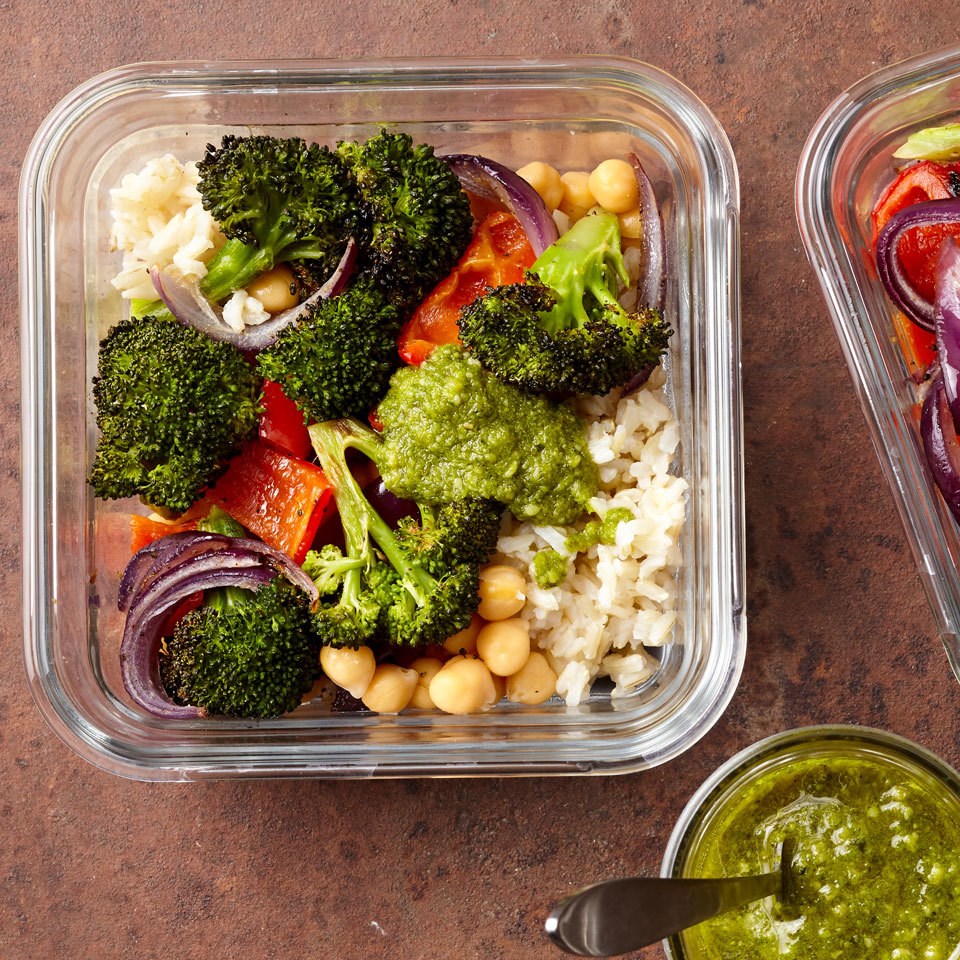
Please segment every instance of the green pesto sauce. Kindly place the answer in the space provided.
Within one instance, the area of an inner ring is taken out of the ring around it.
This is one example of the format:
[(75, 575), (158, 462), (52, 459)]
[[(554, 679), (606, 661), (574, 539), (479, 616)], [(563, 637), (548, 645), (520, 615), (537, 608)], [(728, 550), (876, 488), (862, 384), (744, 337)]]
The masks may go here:
[(568, 558), (553, 548), (545, 548), (540, 550), (534, 555), (532, 564), (535, 579), (539, 587), (546, 589), (558, 586), (565, 580), (568, 570)]
[(378, 408), (384, 443), (379, 465), (385, 485), (396, 494), (424, 503), (441, 503), (468, 497), (487, 497), (504, 503), (517, 518), (540, 524), (563, 525), (576, 521), (599, 486), (598, 468), (589, 454), (583, 423), (569, 405), (522, 392), (495, 379), (461, 348), (441, 345), (420, 367), (404, 367), (393, 376), (390, 389)]
[(766, 960), (779, 957), (805, 960), (947, 960), (960, 941), (960, 808), (955, 797), (934, 780), (922, 785), (907, 773), (880, 762), (866, 759), (830, 758), (804, 760), (766, 774), (748, 788), (706, 838), (696, 865), (696, 876), (717, 877), (760, 872), (775, 866), (778, 844), (789, 835), (797, 844), (792, 867), (797, 889), (787, 904), (770, 897), (696, 926), (682, 938), (689, 960)]

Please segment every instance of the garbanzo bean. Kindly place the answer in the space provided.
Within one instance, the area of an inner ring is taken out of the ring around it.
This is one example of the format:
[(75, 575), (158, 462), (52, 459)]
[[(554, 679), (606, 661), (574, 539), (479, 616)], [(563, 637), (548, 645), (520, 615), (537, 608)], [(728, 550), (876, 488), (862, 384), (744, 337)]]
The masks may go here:
[(557, 676), (544, 655), (538, 651), (533, 651), (522, 668), (506, 680), (506, 696), (510, 701), (529, 705), (536, 705), (546, 702), (556, 691)]
[(260, 301), (263, 305), (264, 309), (271, 313), (277, 313), (297, 305), (298, 299), (293, 290), (294, 277), (290, 268), (285, 264), (279, 264), (271, 270), (261, 275), (246, 287), (247, 293)]
[(403, 668), (396, 664), (386, 663), (378, 665), (364, 695), (360, 699), (369, 709), (379, 713), (398, 713), (408, 706), (417, 686), (418, 674), (415, 670)]
[(613, 213), (624, 213), (639, 206), (639, 192), (636, 176), (630, 163), (621, 159), (610, 159), (602, 162), (590, 173), (588, 180), (589, 189), (596, 201), (605, 209)]
[(363, 697), (374, 675), (376, 664), (374, 654), (369, 647), (363, 646), (357, 649), (323, 646), (320, 652), (320, 662), (321, 668), (328, 678), (359, 700)]
[(486, 621), (502, 620), (514, 616), (522, 609), (526, 600), (525, 589), (525, 581), (522, 573), (515, 568), (502, 564), (491, 564), (480, 571), (479, 593), (480, 603), (477, 613)]
[(421, 657), (414, 660), (410, 665), (410, 669), (417, 672), (417, 683), (409, 706), (419, 709), (431, 709), (435, 706), (430, 696), (429, 691), (430, 682), (443, 665), (442, 661), (433, 657)]
[(642, 238), (642, 231), (643, 227), (641, 213), (638, 207), (618, 215), (620, 228), (621, 238), (625, 240), (630, 240)]
[(571, 223), (575, 222), (584, 216), (597, 202), (589, 187), (589, 174), (584, 171), (571, 171), (561, 175), (561, 180), (564, 186), (564, 195), (557, 207), (570, 219)]
[(518, 618), (511, 618), (490, 623), (479, 632), (477, 639), (477, 653), (493, 674), (505, 677), (514, 674), (524, 666), (531, 653), (529, 632), (525, 623)]
[(531, 185), (537, 192), (543, 200), (548, 210), (552, 213), (560, 203), (564, 195), (564, 185), (558, 172), (555, 168), (543, 162), (534, 161), (517, 170), (517, 174)]
[(444, 650), (452, 654), (472, 654), (476, 652), (476, 638), (485, 621), (478, 613), (472, 614), (471, 625), (446, 640), (443, 645)]
[(438, 709), (453, 714), (468, 714), (478, 712), (487, 708), (496, 702), (496, 690), (489, 669), (481, 660), (472, 657), (458, 656), (446, 662), (434, 676), (429, 685), (429, 696)]

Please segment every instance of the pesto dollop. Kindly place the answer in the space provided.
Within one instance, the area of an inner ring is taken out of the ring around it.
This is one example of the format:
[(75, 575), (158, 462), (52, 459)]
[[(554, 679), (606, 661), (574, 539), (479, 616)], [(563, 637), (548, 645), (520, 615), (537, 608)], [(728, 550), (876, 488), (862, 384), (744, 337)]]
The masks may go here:
[(701, 924), (682, 936), (688, 960), (774, 960), (823, 960), (827, 958), (875, 958), (879, 960), (948, 960), (960, 940), (960, 810), (956, 797), (934, 778), (922, 783), (900, 768), (871, 759), (833, 757), (803, 760), (769, 772), (747, 788), (706, 837), (697, 856), (695, 876), (714, 877), (761, 872), (775, 866), (778, 845), (788, 836), (797, 844), (791, 867), (796, 889), (786, 904), (769, 897)]
[(465, 351), (455, 346), (439, 346), (422, 366), (402, 368), (393, 376), (390, 389), (376, 411), (383, 426), (383, 454), (379, 464), (385, 485), (395, 493), (426, 504), (447, 502), (467, 497), (481, 497), (502, 501), (518, 519), (553, 525), (570, 524), (580, 516), (599, 485), (598, 469), (590, 455), (581, 418), (566, 404), (522, 392), (496, 379)]

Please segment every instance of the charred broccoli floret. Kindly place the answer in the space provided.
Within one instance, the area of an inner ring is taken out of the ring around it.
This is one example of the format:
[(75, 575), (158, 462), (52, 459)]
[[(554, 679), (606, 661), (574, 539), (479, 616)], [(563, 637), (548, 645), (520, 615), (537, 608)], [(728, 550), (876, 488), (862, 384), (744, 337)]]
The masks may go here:
[(259, 410), (260, 379), (239, 351), (169, 319), (149, 317), (127, 319), (116, 325), (100, 344), (97, 375), (92, 382), (100, 436), (90, 478), (96, 495), (107, 500), (139, 495), (152, 505), (180, 512), (186, 510), (255, 427)]
[(402, 311), (413, 307), (451, 270), (470, 241), (473, 224), (469, 200), (449, 165), (434, 155), (433, 148), (425, 144), (415, 145), (409, 135), (383, 132), (364, 142), (340, 142), (336, 151), (348, 169), (358, 188), (365, 229), (365, 238), (361, 255), (362, 268), (372, 276)]
[(313, 628), (308, 596), (280, 575), (254, 592), (232, 587), (214, 591), (205, 604), (181, 617), (160, 655), (160, 675), (164, 686), (174, 702), (200, 707), (208, 714), (264, 719), (278, 716), (297, 707), (319, 674), (319, 640)]
[(672, 332), (657, 309), (643, 308), (631, 314), (617, 302), (618, 284), (629, 282), (622, 257), (617, 216), (598, 211), (583, 218), (534, 262), (526, 283), (497, 287), (464, 309), (458, 322), (462, 343), (499, 379), (528, 392), (564, 392), (602, 394), (628, 381), (646, 367), (657, 364)]
[(245, 286), (258, 275), (281, 261), (310, 261), (326, 274), (332, 273), (351, 235), (357, 233), (359, 208), (355, 188), (338, 156), (327, 148), (295, 138), (285, 139), (262, 135), (246, 137), (224, 136), (219, 147), (208, 145), (204, 159), (198, 163), (202, 201), (229, 240), (213, 258), (200, 285), (204, 295), (216, 302)]
[[(309, 596), (280, 575), (254, 591), (232, 586), (207, 592), (203, 605), (182, 617), (161, 649), (159, 664), (161, 681), (173, 702), (200, 707), (205, 713), (244, 718), (265, 719), (277, 716), (296, 708), (319, 674), (319, 639), (313, 629)], [(245, 536), (243, 528), (225, 512), (215, 507), (206, 519), (197, 525), (200, 529), (228, 536)]]
[(355, 646), (383, 638), (396, 645), (415, 646), (441, 642), (468, 626), (479, 603), (479, 570), (494, 547), (499, 525), (500, 506), (492, 504), (452, 504), (422, 526), (411, 522), (397, 535), (362, 494), (346, 463), (347, 449), (354, 448), (376, 463), (381, 444), (375, 433), (356, 421), (344, 419), (311, 425), (309, 430), (317, 458), (333, 486), (343, 528), (347, 558), (361, 560), (356, 568), (345, 571), (339, 601), (321, 607), (314, 624), (324, 643), (340, 646)]
[(298, 322), (282, 330), (274, 345), (258, 354), (258, 367), (264, 378), (281, 383), (285, 394), (303, 411), (306, 419), (318, 421), (352, 416), (365, 417), (387, 391), (391, 375), (400, 363), (395, 341), (402, 325), (398, 312), (371, 281), (359, 281), (339, 296), (318, 300)]

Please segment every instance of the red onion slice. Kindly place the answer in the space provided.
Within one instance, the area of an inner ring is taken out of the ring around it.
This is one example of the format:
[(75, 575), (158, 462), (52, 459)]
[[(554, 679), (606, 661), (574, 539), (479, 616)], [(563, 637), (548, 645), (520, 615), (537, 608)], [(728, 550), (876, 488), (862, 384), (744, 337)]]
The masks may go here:
[(955, 422), (960, 423), (960, 400), (958, 396), (958, 381), (960, 377), (960, 249), (955, 242), (948, 240), (942, 244), (938, 261), (936, 279), (936, 295), (934, 316), (938, 359), (947, 397)]
[(946, 199), (920, 202), (905, 208), (890, 218), (878, 237), (876, 253), (880, 279), (890, 299), (910, 320), (922, 328), (932, 332), (935, 328), (935, 306), (923, 297), (910, 282), (903, 268), (898, 252), (899, 242), (907, 232), (916, 228), (935, 225), (956, 224), (960, 233), (960, 199)]
[(187, 532), (162, 538), (139, 551), (130, 561), (121, 582), (123, 598), (120, 609), (127, 608), (127, 617), (120, 649), (121, 674), (125, 689), (136, 703), (151, 713), (165, 718), (192, 719), (202, 715), (198, 708), (173, 704), (163, 689), (159, 674), (158, 657), (160, 634), (168, 616), (180, 602), (199, 591), (231, 586), (255, 590), (280, 574), (307, 592), (313, 604), (319, 599), (316, 587), (302, 569), (284, 554), (258, 541), (199, 532)]
[(942, 377), (937, 377), (923, 402), (921, 417), (921, 435), (927, 460), (934, 480), (953, 515), (960, 523), (960, 445)]
[(159, 297), (179, 322), (192, 327), (214, 340), (230, 343), (242, 351), (258, 351), (272, 345), (281, 331), (294, 322), (317, 301), (339, 295), (345, 288), (355, 268), (357, 257), (357, 244), (351, 236), (335, 271), (323, 285), (303, 303), (273, 316), (261, 324), (248, 326), (242, 331), (236, 331), (223, 320), (222, 308), (211, 304), (203, 294), (197, 281), (185, 281), (155, 267), (151, 269), (150, 276)]
[(638, 285), (638, 303), (661, 310), (664, 304), (666, 279), (666, 264), (665, 241), (661, 215), (653, 187), (636, 154), (630, 153), (628, 158), (634, 170), (639, 192), (642, 229), (642, 253), (643, 257), (640, 281)]
[(441, 157), (452, 169), (467, 192), (497, 203), (518, 218), (536, 258), (558, 239), (556, 224), (539, 194), (534, 188), (513, 171), (497, 162), (480, 156), (460, 154)]
[(183, 577), (157, 598), (149, 613), (135, 619), (128, 617), (120, 649), (121, 676), (125, 689), (133, 701), (152, 714), (169, 719), (196, 719), (203, 715), (202, 709), (189, 705), (178, 705), (171, 700), (164, 689), (160, 678), (158, 656), (160, 633), (168, 615), (179, 603), (200, 590), (231, 586), (255, 590), (273, 578), (277, 574), (261, 566), (245, 570), (213, 569), (201, 575), (191, 574), (188, 564)]

